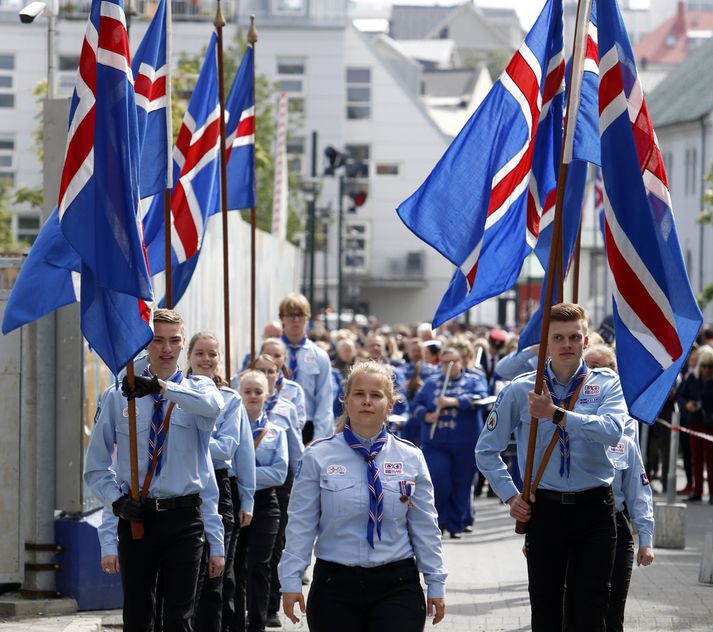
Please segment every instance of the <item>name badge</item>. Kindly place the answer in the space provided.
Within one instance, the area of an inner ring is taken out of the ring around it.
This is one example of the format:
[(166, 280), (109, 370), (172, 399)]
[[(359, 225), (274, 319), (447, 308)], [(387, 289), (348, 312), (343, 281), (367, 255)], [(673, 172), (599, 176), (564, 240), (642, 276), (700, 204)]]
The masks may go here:
[(583, 393), (585, 396), (590, 395), (599, 395), (600, 391), (600, 386), (593, 384), (585, 384), (583, 387)]
[(308, 355), (304, 357), (304, 361), (309, 364), (312, 364), (316, 362), (316, 357), (313, 355)]
[(391, 463), (386, 461), (383, 466), (385, 475), (402, 475), (403, 471), (403, 462), (395, 462)]
[(326, 474), (329, 476), (345, 476), (347, 471), (346, 465), (333, 464), (327, 465)]

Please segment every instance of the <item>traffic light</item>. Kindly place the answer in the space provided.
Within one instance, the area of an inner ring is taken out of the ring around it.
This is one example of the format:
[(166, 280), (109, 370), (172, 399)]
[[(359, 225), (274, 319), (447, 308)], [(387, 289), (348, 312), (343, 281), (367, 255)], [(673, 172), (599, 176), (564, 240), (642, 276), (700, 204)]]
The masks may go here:
[(334, 175), (335, 170), (345, 165), (348, 156), (331, 146), (327, 146), (324, 151), (324, 154), (328, 161), (328, 165), (324, 171), (324, 175)]
[(366, 190), (360, 189), (357, 189), (349, 191), (348, 195), (352, 201), (351, 206), (346, 210), (350, 213), (356, 213), (357, 208), (363, 206), (367, 199), (368, 194)]

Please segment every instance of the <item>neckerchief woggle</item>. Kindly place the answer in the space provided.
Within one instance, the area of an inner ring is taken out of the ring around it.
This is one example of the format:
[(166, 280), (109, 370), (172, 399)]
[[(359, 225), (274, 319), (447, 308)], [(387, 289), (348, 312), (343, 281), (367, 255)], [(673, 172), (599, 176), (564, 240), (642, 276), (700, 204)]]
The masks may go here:
[[(552, 400), (555, 405), (569, 410), (570, 401), (574, 394), (578, 391), (581, 384), (586, 378), (588, 374), (588, 369), (585, 363), (581, 361), (581, 365), (569, 382), (567, 390), (564, 396), (560, 398), (555, 397), (552, 382), (547, 370), (544, 373), (544, 378)], [(569, 436), (565, 429), (558, 425), (557, 426), (559, 438), (560, 458), (560, 464), (559, 473), (561, 477), (565, 476), (569, 478), (571, 466), (571, 457), (569, 440)], [(549, 367), (551, 371), (551, 360)]]
[[(163, 403), (167, 401), (160, 393), (151, 395), (154, 401), (153, 411), (149, 433), (148, 452), (149, 459), (148, 464), (150, 470), (155, 450), (157, 454), (155, 475), (160, 475), (162, 464), (163, 445), (165, 440), (166, 434), (164, 419)], [(167, 380), (176, 383), (181, 383), (183, 379), (183, 373), (179, 370)], [(145, 377), (152, 377), (148, 367), (147, 366), (141, 374)]]
[(381, 541), (381, 527), (383, 519), (383, 490), (379, 475), (379, 468), (375, 459), (388, 440), (386, 426), (382, 425), (381, 430), (375, 439), (369, 451), (353, 433), (348, 419), (343, 430), (344, 439), (351, 448), (363, 457), (367, 464), (367, 475), (369, 494), (369, 517), (367, 528), (366, 538), (370, 546), (374, 549), (374, 529)]

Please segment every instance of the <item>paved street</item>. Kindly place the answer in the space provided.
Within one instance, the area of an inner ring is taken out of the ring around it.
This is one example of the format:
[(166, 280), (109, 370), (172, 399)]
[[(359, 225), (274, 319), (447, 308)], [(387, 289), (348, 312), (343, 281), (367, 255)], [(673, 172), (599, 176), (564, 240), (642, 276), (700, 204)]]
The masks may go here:
[[(445, 540), (446, 563), (450, 573), (448, 584), (447, 617), (438, 627), (439, 632), (523, 632), (529, 629), (529, 613), (525, 561), (520, 551), (522, 538), (514, 533), (513, 524), (504, 506), (492, 499), (478, 499), (475, 532), (458, 540)], [(691, 632), (710, 632), (713, 625), (713, 586), (697, 583), (704, 533), (713, 529), (713, 507), (704, 502), (687, 508), (687, 547), (684, 551), (656, 549), (656, 560), (650, 568), (635, 568), (627, 608), (626, 632), (669, 632), (676, 630)], [(0, 630), (10, 632), (95, 632), (101, 622), (106, 630), (119, 630), (120, 618), (114, 611), (30, 620), (6, 620), (0, 623)], [(296, 627), (286, 621), (282, 630), (304, 631), (307, 627), (304, 621)]]

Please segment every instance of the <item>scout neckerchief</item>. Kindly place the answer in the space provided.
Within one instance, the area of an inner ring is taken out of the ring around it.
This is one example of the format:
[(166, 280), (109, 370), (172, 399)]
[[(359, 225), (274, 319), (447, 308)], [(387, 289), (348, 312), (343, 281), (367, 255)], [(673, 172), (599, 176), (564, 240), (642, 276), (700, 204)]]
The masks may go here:
[(371, 547), (374, 548), (374, 528), (376, 527), (377, 536), (381, 539), (381, 528), (383, 517), (383, 490), (379, 475), (379, 469), (375, 459), (388, 440), (386, 426), (382, 425), (381, 430), (375, 439), (370, 452), (354, 434), (347, 419), (343, 432), (344, 439), (351, 448), (363, 457), (367, 464), (368, 486), (370, 499), (369, 512), (369, 518), (366, 537)]
[(271, 396), (270, 395), (267, 399), (264, 405), (264, 412), (267, 414), (271, 413), (275, 407), (278, 401), (279, 397), (279, 393), (276, 387)]
[[(163, 446), (168, 432), (168, 425), (164, 417), (163, 405), (167, 400), (160, 394), (152, 394), (154, 405), (149, 434), (148, 453), (149, 460), (148, 466), (150, 470), (155, 459), (155, 472), (158, 476), (161, 472), (162, 462)], [(179, 370), (167, 380), (176, 383), (182, 382), (183, 378), (183, 373)], [(149, 367), (146, 367), (141, 375), (147, 377), (151, 377)], [(169, 407), (171, 411), (173, 407), (173, 402)]]
[[(256, 451), (260, 443), (268, 432), (267, 424), (268, 420), (267, 414), (263, 412), (260, 418), (255, 421), (253, 427), (252, 431), (254, 447)], [(256, 456), (255, 462), (258, 467), (261, 465)]]
[[(555, 397), (552, 381), (547, 370), (544, 373), (544, 378), (552, 400), (555, 406), (561, 407), (567, 410), (572, 410), (576, 401), (579, 391), (588, 374), (588, 370), (585, 363), (581, 361), (581, 365), (569, 382), (567, 390), (564, 396), (560, 398)], [(559, 472), (561, 476), (569, 477), (570, 473), (570, 463), (571, 457), (570, 453), (569, 436), (565, 429), (561, 426), (557, 425), (559, 439), (560, 457), (560, 467)], [(551, 371), (551, 361), (549, 367)]]
[(290, 373), (291, 380), (297, 381), (298, 367), (298, 353), (308, 339), (305, 335), (298, 343), (292, 343), (287, 337), (283, 335), (282, 340), (287, 347), (289, 354), (289, 362), (288, 366)]

